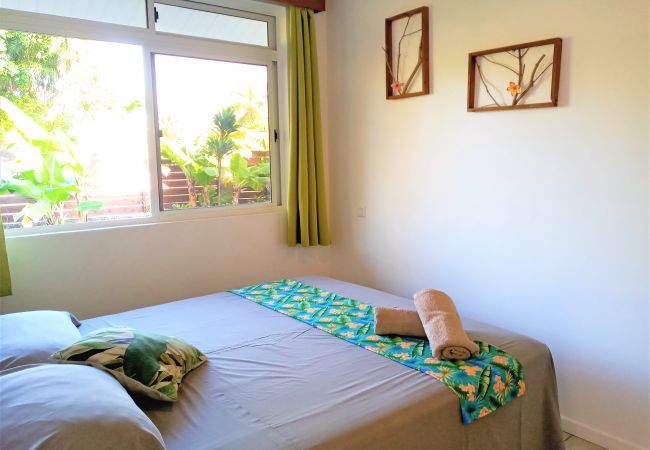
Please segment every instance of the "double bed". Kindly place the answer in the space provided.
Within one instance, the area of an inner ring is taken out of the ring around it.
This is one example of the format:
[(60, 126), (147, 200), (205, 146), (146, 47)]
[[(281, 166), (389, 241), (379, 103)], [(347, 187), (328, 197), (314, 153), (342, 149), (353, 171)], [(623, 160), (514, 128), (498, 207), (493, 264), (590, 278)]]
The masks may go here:
[[(544, 344), (523, 336), (464, 318), (463, 323), (470, 337), (488, 342), (515, 356), (524, 366), (527, 394), (468, 426), (461, 423), (458, 397), (443, 384), (426, 375), (231, 293), (221, 293), (85, 320), (80, 327), (81, 335), (105, 327), (123, 326), (179, 337), (202, 349), (209, 361), (185, 377), (176, 403), (164, 403), (138, 397), (137, 403), (160, 431), (168, 449), (407, 449), (563, 449), (563, 443), (559, 417), (555, 373), (550, 352)], [(372, 289), (324, 277), (302, 277), (298, 281), (376, 306), (412, 307), (412, 301)]]

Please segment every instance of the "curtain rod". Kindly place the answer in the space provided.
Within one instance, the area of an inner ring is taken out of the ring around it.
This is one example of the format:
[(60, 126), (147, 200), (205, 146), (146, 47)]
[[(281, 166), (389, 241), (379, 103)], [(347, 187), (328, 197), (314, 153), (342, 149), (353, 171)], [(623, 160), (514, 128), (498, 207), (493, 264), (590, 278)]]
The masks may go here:
[(326, 0), (260, 0), (265, 2), (270, 3), (280, 4), (292, 6), (302, 7), (314, 10), (316, 12), (326, 11)]

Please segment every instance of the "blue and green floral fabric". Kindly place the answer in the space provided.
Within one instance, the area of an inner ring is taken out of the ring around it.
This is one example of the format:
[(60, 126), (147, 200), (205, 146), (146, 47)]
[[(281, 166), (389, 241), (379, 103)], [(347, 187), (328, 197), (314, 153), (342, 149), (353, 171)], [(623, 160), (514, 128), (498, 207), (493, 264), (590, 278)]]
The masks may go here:
[(342, 339), (424, 373), (444, 383), (459, 397), (462, 422), (468, 424), (488, 414), (525, 393), (524, 375), (522, 366), (514, 357), (491, 345), (477, 340), (480, 350), (478, 354), (466, 361), (444, 361), (434, 357), (427, 339), (395, 336), (379, 336), (374, 333), (374, 306), (289, 279), (277, 281), (231, 290), (232, 293), (311, 325)]

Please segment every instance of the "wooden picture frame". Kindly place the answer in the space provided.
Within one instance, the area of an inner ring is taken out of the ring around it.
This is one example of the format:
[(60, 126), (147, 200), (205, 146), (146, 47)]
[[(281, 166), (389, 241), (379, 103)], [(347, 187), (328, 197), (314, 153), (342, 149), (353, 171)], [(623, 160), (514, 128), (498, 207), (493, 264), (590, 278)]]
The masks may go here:
[[(549, 39), (469, 53), (467, 111), (475, 112), (552, 107), (556, 107), (558, 102), (561, 62), (562, 38)], [(489, 67), (494, 76), (491, 80), (485, 72)], [(546, 54), (552, 49), (553, 54), (549, 59)]]
[[(429, 8), (425, 6), (385, 19), (385, 46), (384, 50), (386, 59), (386, 99), (391, 100), (430, 94), (429, 39)], [(419, 34), (419, 44), (415, 50), (411, 49), (411, 62), (401, 52), (406, 46), (404, 42), (406, 38), (417, 38)], [(393, 29), (400, 25), (401, 32), (397, 36)], [(413, 63), (413, 53), (417, 62)], [(406, 65), (410, 62), (409, 66), (405, 68), (401, 64)], [(421, 25), (418, 30), (417, 25)]]

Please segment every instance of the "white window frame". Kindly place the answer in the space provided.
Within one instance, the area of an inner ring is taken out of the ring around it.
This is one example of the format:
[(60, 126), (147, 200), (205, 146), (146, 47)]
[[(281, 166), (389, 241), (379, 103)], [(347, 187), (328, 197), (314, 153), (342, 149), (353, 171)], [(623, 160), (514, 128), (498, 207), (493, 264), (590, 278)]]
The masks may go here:
[[(192, 0), (155, 0), (147, 2), (147, 20), (148, 28), (154, 28), (155, 22), (155, 14), (154, 12), (155, 4), (162, 4), (184, 8), (188, 8), (199, 11), (215, 13), (225, 15), (232, 15), (233, 8), (226, 8), (202, 2), (196, 2)], [(261, 48), (266, 48), (277, 49), (277, 30), (275, 24), (274, 16), (249, 11), (237, 10), (237, 17), (245, 18), (267, 22), (267, 31), (268, 47), (261, 46)], [(177, 36), (185, 36), (177, 34), (161, 31), (156, 33)], [(253, 45), (249, 44), (237, 43), (237, 45)], [(237, 8), (242, 8), (240, 3)], [(210, 39), (204, 38), (196, 37), (200, 39)]]
[[(0, 8), (0, 29), (54, 35), (64, 37), (140, 45), (143, 52), (145, 100), (147, 119), (147, 149), (149, 176), (151, 217), (139, 218), (6, 229), (4, 234), (7, 238), (23, 236), (102, 229), (189, 220), (197, 220), (247, 214), (276, 213), (283, 211), (283, 192), (281, 188), (286, 182), (286, 172), (288, 149), (281, 138), (288, 135), (288, 101), (279, 101), (288, 98), (286, 28), (285, 7), (249, 0), (203, 0), (196, 2), (189, 0), (142, 0), (147, 2), (147, 28), (136, 27)], [(153, 57), (155, 53), (267, 66), (268, 74), (269, 116), (271, 172), (271, 203), (160, 211), (158, 135), (155, 118), (155, 102), (153, 88)], [(267, 16), (275, 20), (275, 30), (269, 33), (269, 47), (265, 47), (197, 37), (192, 37), (156, 31), (154, 27), (154, 2), (221, 13), (226, 8), (243, 11), (241, 17)], [(273, 140), (274, 129), (278, 134), (278, 141)]]

